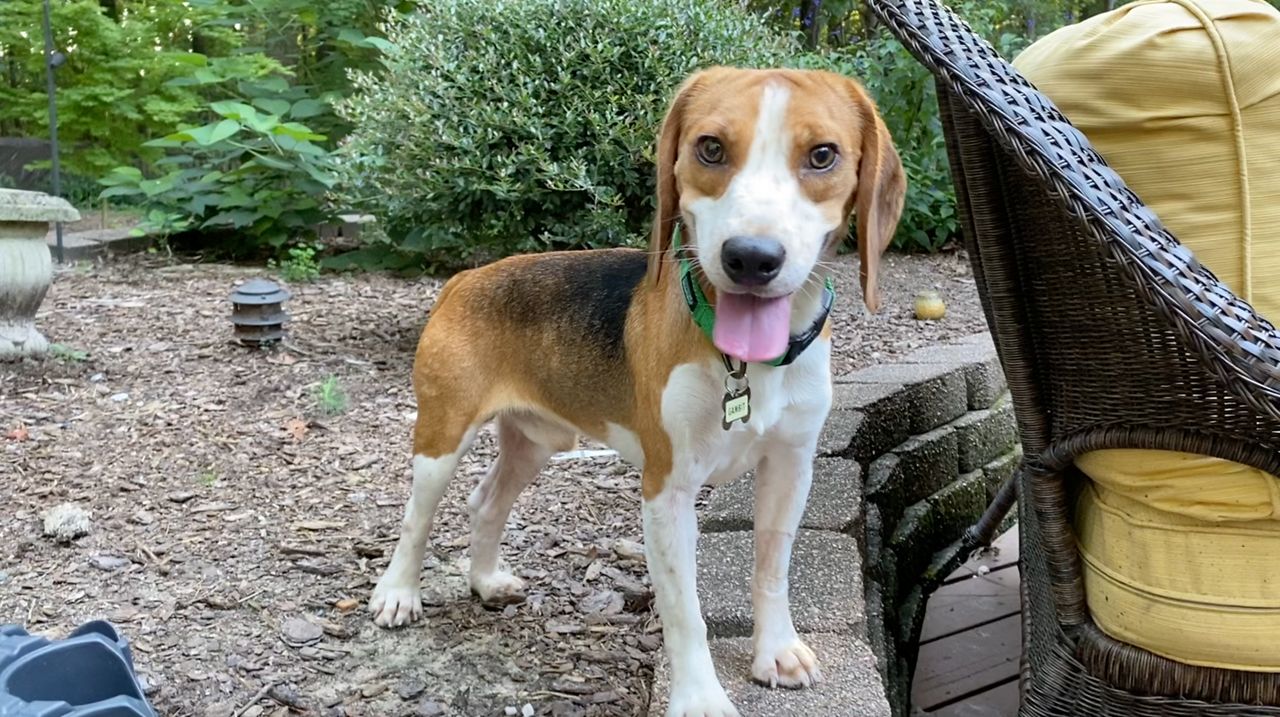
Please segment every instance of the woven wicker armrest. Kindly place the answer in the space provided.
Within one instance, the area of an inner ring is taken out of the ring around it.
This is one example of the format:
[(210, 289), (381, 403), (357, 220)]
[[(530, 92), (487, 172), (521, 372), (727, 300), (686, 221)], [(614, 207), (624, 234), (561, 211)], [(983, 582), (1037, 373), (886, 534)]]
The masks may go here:
[(1113, 259), (1119, 262), (1142, 296), (1201, 359), (1207, 369), (1245, 403), (1266, 415), (1280, 418), (1280, 332), (1229, 289), (1180, 244), (1047, 97), (1040, 93), (962, 20), (933, 0), (868, 0), (871, 10), (964, 108), (975, 114), (992, 137), (1026, 172), (1042, 181), (1065, 213)]

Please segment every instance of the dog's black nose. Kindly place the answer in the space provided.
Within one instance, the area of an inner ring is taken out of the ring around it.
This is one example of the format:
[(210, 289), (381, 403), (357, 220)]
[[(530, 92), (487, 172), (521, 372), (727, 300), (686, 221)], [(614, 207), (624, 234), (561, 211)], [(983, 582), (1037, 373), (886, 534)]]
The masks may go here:
[(761, 237), (732, 237), (722, 245), (722, 265), (728, 277), (736, 283), (743, 286), (764, 286), (779, 275), (787, 253), (781, 243), (773, 239)]

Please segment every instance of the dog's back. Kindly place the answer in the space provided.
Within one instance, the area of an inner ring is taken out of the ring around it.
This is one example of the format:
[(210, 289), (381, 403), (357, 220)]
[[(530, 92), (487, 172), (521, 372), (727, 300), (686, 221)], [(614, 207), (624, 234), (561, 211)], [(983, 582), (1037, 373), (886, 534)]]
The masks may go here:
[[(525, 405), (549, 410), (590, 432), (627, 411), (635, 396), (625, 343), (627, 318), (635, 291), (646, 273), (646, 253), (632, 248), (557, 252), (512, 257), (456, 275), (444, 287), (421, 338), (415, 360), (414, 383), (420, 404), (432, 412), (467, 413), (466, 420), (495, 408)], [(476, 401), (474, 407), (438, 406), (438, 401), (457, 403), (460, 395)]]

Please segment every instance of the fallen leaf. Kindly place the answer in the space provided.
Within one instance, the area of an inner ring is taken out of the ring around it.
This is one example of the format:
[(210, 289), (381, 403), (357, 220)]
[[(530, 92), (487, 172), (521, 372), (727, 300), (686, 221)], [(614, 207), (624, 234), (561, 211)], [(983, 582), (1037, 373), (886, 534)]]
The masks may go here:
[(592, 594), (580, 602), (580, 610), (585, 613), (593, 614), (614, 615), (622, 612), (625, 603), (622, 593), (611, 590), (603, 590)]
[(29, 440), (30, 436), (28, 429), (23, 425), (19, 424), (19, 426), (5, 435), (7, 439), (20, 442)]
[(625, 539), (618, 539), (614, 545), (614, 550), (620, 557), (638, 560), (643, 560), (645, 556), (643, 544), (633, 541)]
[(297, 647), (317, 642), (323, 637), (324, 631), (322, 627), (306, 620), (299, 618), (290, 618), (281, 625), (281, 635), (286, 644)]
[(295, 441), (300, 442), (305, 438), (309, 430), (307, 422), (301, 419), (295, 418), (285, 421), (284, 429)]

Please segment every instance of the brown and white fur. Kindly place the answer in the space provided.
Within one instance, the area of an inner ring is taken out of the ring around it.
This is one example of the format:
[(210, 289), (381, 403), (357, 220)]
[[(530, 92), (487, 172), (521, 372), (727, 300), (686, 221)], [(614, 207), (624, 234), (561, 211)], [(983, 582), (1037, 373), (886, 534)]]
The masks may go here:
[[(419, 409), (413, 436), (413, 482), (398, 546), (369, 606), (379, 626), (401, 626), (421, 616), (419, 576), (433, 516), (460, 459), (485, 421), (496, 419), (500, 456), (468, 498), (472, 524), (470, 586), (483, 600), (519, 596), (523, 581), (498, 568), (499, 545), (511, 505), (555, 452), (571, 448), (581, 433), (615, 447), (624, 459), (641, 468), (645, 549), (670, 664), (671, 694), (667, 715), (738, 715), (714, 669), (695, 587), (697, 530), (694, 501), (701, 485), (722, 483), (755, 468), (754, 659), (751, 676), (769, 686), (806, 687), (821, 679), (818, 661), (794, 629), (787, 595), (791, 548), (807, 497), (818, 436), (830, 407), (830, 327), (790, 366), (748, 365), (753, 408), (749, 422), (725, 431), (721, 423), (725, 372), (720, 353), (692, 321), (678, 282), (672, 238), (675, 221), (683, 222), (682, 250), (697, 258), (703, 290), (713, 303), (718, 292), (743, 292), (722, 266), (721, 248), (730, 237), (762, 237), (782, 245), (786, 258), (767, 285), (748, 288), (762, 295), (792, 293), (791, 332), (803, 330), (817, 319), (827, 268), (855, 210), (864, 302), (875, 311), (878, 258), (894, 234), (906, 183), (899, 157), (873, 103), (858, 82), (830, 73), (716, 67), (695, 73), (675, 95), (658, 140), (658, 205), (650, 252), (623, 249), (517, 256), (458, 274), (445, 285), (421, 337), (412, 374)], [(830, 144), (838, 154), (830, 167), (814, 170), (812, 150)], [(718, 142), (720, 162), (704, 162), (707, 136)]]

